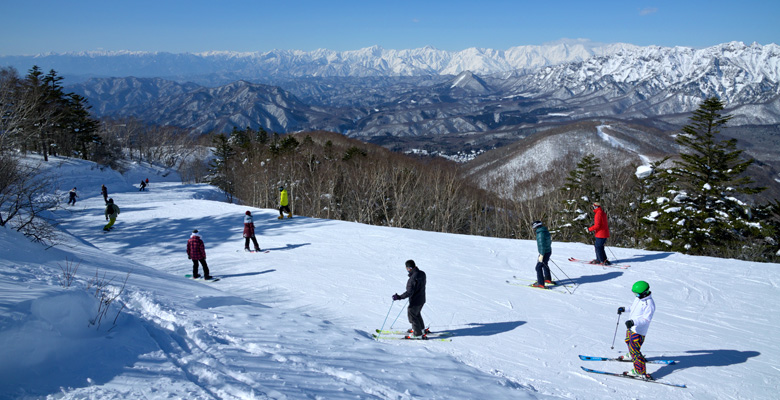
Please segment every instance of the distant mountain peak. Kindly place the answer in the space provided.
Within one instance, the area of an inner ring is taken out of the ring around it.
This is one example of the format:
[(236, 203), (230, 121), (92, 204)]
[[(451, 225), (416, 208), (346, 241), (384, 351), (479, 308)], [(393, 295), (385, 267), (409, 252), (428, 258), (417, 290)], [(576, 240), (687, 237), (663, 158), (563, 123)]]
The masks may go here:
[(471, 92), (478, 93), (488, 93), (490, 90), (486, 82), (472, 73), (472, 72), (467, 70), (460, 73), (457, 77), (453, 79), (451, 83), (450, 88), (460, 88)]

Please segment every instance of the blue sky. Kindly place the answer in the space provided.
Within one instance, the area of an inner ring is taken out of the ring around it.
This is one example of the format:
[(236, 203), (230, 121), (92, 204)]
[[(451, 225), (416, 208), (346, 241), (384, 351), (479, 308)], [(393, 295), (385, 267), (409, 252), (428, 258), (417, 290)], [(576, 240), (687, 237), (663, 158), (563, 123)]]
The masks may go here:
[(25, 55), (49, 52), (108, 50), (191, 52), (218, 50), (245, 51), (268, 51), (274, 49), (294, 49), (310, 51), (321, 48), (343, 51), (378, 45), (388, 49), (411, 49), (428, 45), (444, 50), (454, 51), (477, 47), (502, 50), (521, 45), (538, 45), (565, 38), (607, 43), (621, 42), (644, 45), (705, 47), (729, 41), (779, 43), (780, 29), (776, 27), (780, 11), (780, 0), (703, 1), (585, 1), (522, 0), (444, 1), (389, 1), (209, 0), (144, 0), (56, 1), (0, 0), (0, 55)]

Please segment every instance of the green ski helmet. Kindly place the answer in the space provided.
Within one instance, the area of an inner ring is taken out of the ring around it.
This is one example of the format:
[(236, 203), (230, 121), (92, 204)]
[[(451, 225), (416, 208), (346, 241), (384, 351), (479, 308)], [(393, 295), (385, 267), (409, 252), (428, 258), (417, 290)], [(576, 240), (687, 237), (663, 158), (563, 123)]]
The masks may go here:
[(645, 281), (637, 281), (632, 287), (632, 292), (638, 295), (643, 293), (649, 290), (649, 284)]

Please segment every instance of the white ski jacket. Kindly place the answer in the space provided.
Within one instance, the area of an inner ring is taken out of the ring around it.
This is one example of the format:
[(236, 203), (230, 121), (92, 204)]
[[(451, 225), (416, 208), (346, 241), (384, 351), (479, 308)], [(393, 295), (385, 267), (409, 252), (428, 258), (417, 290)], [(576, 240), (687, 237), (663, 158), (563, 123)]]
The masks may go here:
[(645, 337), (646, 335), (655, 311), (655, 304), (651, 294), (643, 299), (636, 298), (627, 311), (629, 312), (629, 319), (634, 321), (634, 325), (630, 330)]

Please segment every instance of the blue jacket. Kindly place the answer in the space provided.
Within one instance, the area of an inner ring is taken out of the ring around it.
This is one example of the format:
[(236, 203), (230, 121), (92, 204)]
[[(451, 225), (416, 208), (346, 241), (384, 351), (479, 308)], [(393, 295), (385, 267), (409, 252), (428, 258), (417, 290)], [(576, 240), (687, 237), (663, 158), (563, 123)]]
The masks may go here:
[(536, 238), (539, 254), (543, 255), (547, 253), (551, 253), (551, 236), (546, 226), (541, 226), (536, 229)]

